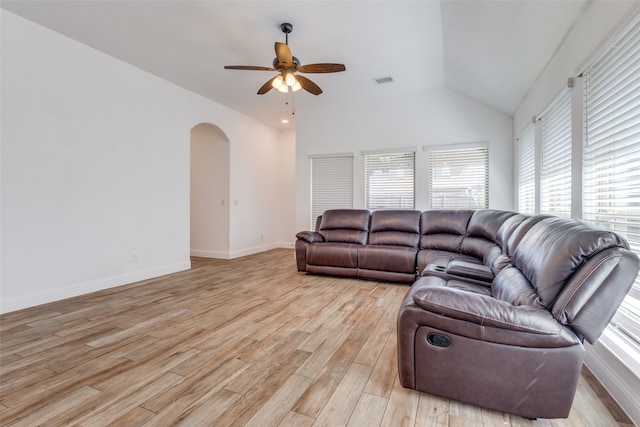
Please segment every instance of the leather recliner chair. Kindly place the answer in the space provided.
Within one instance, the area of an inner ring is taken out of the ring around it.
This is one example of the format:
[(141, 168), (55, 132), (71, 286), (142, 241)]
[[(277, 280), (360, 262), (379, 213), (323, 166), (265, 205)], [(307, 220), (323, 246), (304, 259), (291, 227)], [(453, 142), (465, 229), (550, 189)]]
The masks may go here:
[(596, 229), (576, 220), (550, 217), (523, 224), (527, 233), (514, 232), (521, 239), (509, 248), (510, 264), (501, 270), (489, 284), (431, 275), (428, 271), (412, 285), (401, 306), (398, 316), (398, 358), (400, 382), (405, 387), (528, 418), (563, 418), (568, 416), (574, 397), (584, 357), (583, 339), (594, 344), (607, 325), (636, 278), (638, 271), (638, 256), (629, 249), (628, 243), (614, 233)]

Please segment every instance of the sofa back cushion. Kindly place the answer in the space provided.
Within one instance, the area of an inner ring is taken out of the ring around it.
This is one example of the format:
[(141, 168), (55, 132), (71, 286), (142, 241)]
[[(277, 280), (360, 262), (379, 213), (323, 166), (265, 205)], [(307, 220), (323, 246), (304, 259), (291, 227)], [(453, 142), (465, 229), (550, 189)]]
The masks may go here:
[(461, 243), (460, 250), (462, 254), (473, 256), (484, 261), (485, 264), (490, 265), (493, 263), (493, 259), (485, 259), (489, 255), (497, 257), (503, 252), (496, 242), (498, 234), (498, 231), (505, 221), (517, 213), (514, 212), (486, 209), (475, 211), (469, 221), (465, 235)]
[(567, 282), (588, 260), (605, 250), (610, 248), (623, 247), (627, 244), (614, 233), (608, 231), (596, 229), (580, 221), (564, 218), (550, 217), (539, 221), (524, 235), (515, 249), (512, 259), (512, 264), (520, 270), (536, 290), (542, 306), (550, 309)]
[(499, 272), (494, 279), (491, 285), (491, 293), (494, 298), (505, 301), (517, 306), (525, 305), (540, 308), (541, 304), (539, 298), (535, 289), (524, 275), (519, 269), (508, 266)]
[(503, 254), (509, 256), (508, 251), (508, 243), (509, 239), (522, 223), (522, 222), (530, 217), (527, 215), (518, 213), (512, 216), (505, 220), (498, 230), (496, 237), (496, 242), (501, 249)]
[(531, 228), (540, 221), (553, 216), (549, 215), (541, 214), (539, 215), (531, 216), (523, 219), (518, 225), (510, 234), (505, 241), (503, 239), (503, 246), (504, 252), (507, 256), (512, 257), (518, 245), (522, 239)]
[(491, 268), (494, 274), (498, 274), (501, 270), (510, 265), (510, 259), (507, 253), (507, 242), (509, 238), (518, 227), (521, 222), (529, 216), (521, 214), (515, 214), (504, 221), (497, 232), (495, 240), (495, 246), (486, 245), (483, 260), (483, 264)]
[(420, 218), (421, 212), (412, 210), (380, 210), (372, 213), (371, 216), (368, 245), (384, 245), (403, 246), (417, 248), (420, 236)]
[(320, 225), (319, 232), (324, 238), (326, 242), (337, 242), (361, 244), (363, 245), (367, 243), (369, 227), (370, 212), (368, 210), (346, 209), (336, 209), (334, 210), (328, 210), (323, 213)]
[(470, 210), (432, 210), (421, 213), (420, 230), (420, 249), (428, 249), (455, 252), (459, 252), (461, 244), (466, 232), (468, 223), (474, 211)]

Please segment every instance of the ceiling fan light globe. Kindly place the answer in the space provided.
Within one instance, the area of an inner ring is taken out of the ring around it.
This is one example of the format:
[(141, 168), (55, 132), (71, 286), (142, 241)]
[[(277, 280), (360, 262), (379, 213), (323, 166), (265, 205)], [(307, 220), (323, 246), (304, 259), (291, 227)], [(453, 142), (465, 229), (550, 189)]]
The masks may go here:
[(291, 87), (295, 85), (297, 82), (294, 75), (291, 73), (287, 73), (285, 76), (285, 81), (286, 85)]
[(289, 85), (288, 87), (285, 83), (278, 88), (278, 90), (279, 92), (286, 93), (289, 91)]
[(272, 87), (278, 90), (283, 86), (283, 77), (281, 76), (277, 76), (272, 82)]
[(294, 92), (300, 90), (302, 87), (298, 81), (296, 80), (295, 84), (291, 87)]

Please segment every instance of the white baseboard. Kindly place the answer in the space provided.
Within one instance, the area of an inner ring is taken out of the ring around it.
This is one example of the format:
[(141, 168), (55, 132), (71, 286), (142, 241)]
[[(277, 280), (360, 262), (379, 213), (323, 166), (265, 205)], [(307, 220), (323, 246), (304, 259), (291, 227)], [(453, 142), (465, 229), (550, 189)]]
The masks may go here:
[(222, 259), (229, 259), (229, 251), (217, 251), (198, 249), (190, 249), (190, 256), (209, 258)]
[(229, 252), (229, 259), (233, 259), (236, 258), (250, 255), (274, 249), (279, 247), (277, 244), (273, 243), (271, 244), (267, 244), (253, 247)]
[(279, 242), (278, 245), (279, 248), (283, 248), (292, 249), (295, 247), (295, 242)]
[(640, 379), (603, 344), (602, 339), (592, 346), (586, 346), (585, 364), (603, 386), (634, 423), (634, 425), (640, 426)]
[(6, 313), (77, 296), (131, 283), (190, 269), (191, 265), (190, 261), (186, 261), (143, 270), (136, 271), (116, 276), (93, 280), (82, 283), (34, 292), (27, 294), (0, 300), (0, 313)]
[(267, 251), (272, 249), (281, 248), (291, 249), (294, 248), (294, 243), (288, 242), (278, 242), (274, 243), (268, 244), (227, 252), (223, 251), (216, 251), (196, 249), (191, 249), (190, 252), (191, 256), (220, 259), (232, 259)]

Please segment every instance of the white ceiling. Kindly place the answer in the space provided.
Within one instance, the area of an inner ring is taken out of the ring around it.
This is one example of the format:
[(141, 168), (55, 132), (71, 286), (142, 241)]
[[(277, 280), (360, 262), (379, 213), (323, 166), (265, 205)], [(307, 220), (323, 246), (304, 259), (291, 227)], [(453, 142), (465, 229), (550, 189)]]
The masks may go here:
[[(285, 105), (285, 95), (273, 90), (264, 95), (255, 95), (262, 84), (274, 76), (274, 72), (225, 70), (223, 65), (253, 65), (270, 67), (274, 56), (274, 41), (285, 42), (278, 25), (284, 22), (293, 23), (293, 31), (289, 36), (289, 47), (302, 64), (332, 62), (346, 64), (346, 72), (331, 74), (305, 74), (323, 89), (323, 94), (315, 96), (303, 91), (295, 92), (295, 107), (359, 100), (446, 86), (511, 116), (526, 93), (549, 61), (568, 31), (590, 2), (585, 0), (540, 0), (346, 1), (202, 1), (2, 0), (1, 7), (8, 10), (276, 128), (293, 128), (295, 120), (286, 125), (279, 123), (284, 118), (291, 118), (292, 104)], [(376, 85), (372, 79), (392, 75), (393, 84)]]

